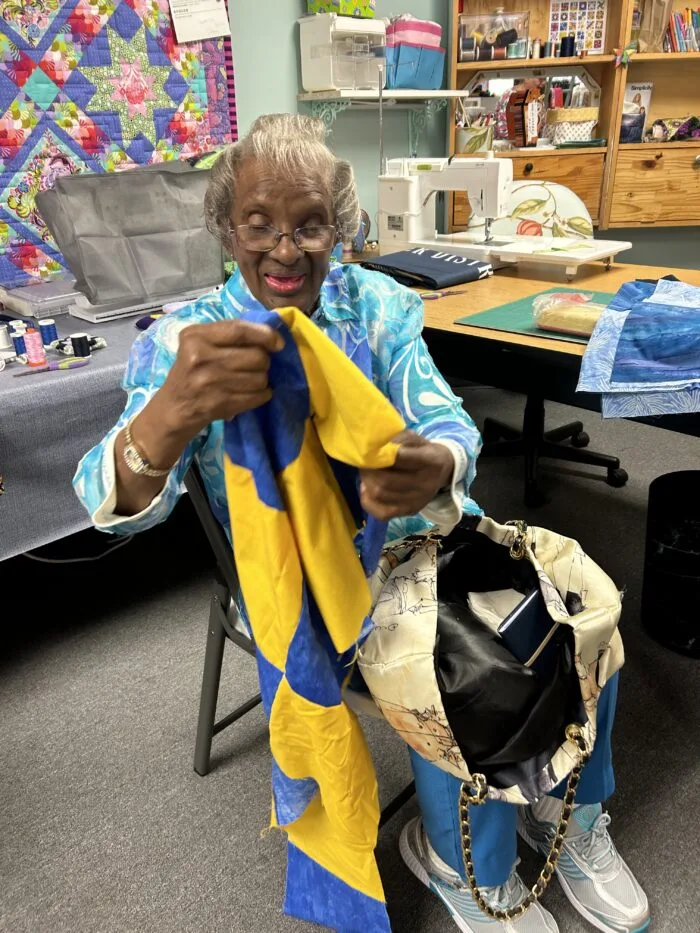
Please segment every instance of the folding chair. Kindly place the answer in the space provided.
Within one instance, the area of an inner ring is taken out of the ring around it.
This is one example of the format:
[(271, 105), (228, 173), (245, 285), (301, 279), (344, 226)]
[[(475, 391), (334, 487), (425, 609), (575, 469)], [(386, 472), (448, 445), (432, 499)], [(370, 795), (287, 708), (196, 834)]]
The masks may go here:
[[(185, 477), (185, 486), (215, 556), (216, 568), (211, 597), (207, 638), (194, 757), (194, 769), (201, 777), (209, 773), (211, 765), (211, 749), (214, 736), (238, 720), (261, 703), (261, 695), (258, 693), (217, 722), (216, 711), (226, 638), (251, 655), (255, 655), (255, 644), (238, 613), (236, 600), (240, 587), (232, 549), (224, 531), (211, 510), (198, 466), (195, 461)], [(416, 793), (414, 781), (383, 809), (380, 826), (385, 824)]]

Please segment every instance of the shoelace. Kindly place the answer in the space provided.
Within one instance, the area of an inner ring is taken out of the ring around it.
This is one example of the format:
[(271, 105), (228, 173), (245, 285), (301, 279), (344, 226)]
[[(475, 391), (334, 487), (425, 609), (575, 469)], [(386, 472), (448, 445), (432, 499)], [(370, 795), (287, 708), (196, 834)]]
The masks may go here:
[(611, 820), (609, 813), (601, 813), (597, 818), (589, 831), (580, 834), (571, 838), (569, 843), (583, 859), (589, 863), (597, 871), (606, 871), (616, 866), (618, 862), (618, 856), (608, 830)]
[(482, 893), (489, 906), (498, 909), (507, 909), (516, 905), (522, 900), (525, 892), (525, 888), (524, 884), (517, 873), (517, 868), (520, 863), (520, 859), (518, 857), (511, 874), (505, 883), (499, 886), (482, 888)]

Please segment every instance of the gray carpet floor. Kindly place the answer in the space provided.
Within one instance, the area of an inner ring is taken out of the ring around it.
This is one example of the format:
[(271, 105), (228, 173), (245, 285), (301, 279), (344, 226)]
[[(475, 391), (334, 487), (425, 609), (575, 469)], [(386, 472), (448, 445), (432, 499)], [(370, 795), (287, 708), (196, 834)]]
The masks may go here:
[[(53, 566), (18, 558), (1, 566), (3, 591), (21, 594), (21, 607), (10, 613), (4, 604), (0, 668), (0, 929), (5, 933), (226, 933), (301, 933), (315, 928), (281, 917), (285, 850), (279, 834), (267, 832), (270, 760), (264, 717), (259, 708), (215, 740), (214, 770), (202, 779), (191, 768), (207, 617), (209, 557), (192, 519), (176, 520), (165, 529), (149, 533), (99, 563)], [(553, 501), (534, 513), (521, 506), (521, 461), (484, 460), (473, 493), (496, 519), (526, 517), (576, 537), (626, 591), (622, 629), (627, 651), (615, 736), (618, 790), (610, 804), (616, 842), (650, 895), (656, 933), (699, 933), (700, 924), (698, 804), (700, 800), (698, 663), (660, 648), (641, 631), (638, 620), (648, 484), (658, 474), (700, 465), (700, 441), (628, 423), (604, 423), (595, 415), (583, 415), (595, 448), (619, 454), (631, 477), (626, 489), (614, 490), (581, 469), (550, 468), (543, 475)], [(455, 928), (440, 903), (407, 872), (396, 849), (400, 827), (416, 808), (410, 803), (381, 833), (378, 855), (396, 933), (447, 933)], [(367, 726), (385, 802), (409, 782), (408, 756), (387, 727)], [(253, 660), (228, 645), (221, 694), (223, 712), (257, 690)], [(465, 402), (479, 422), (486, 413), (518, 421), (522, 399), (490, 390), (468, 389)], [(564, 933), (590, 931), (554, 885), (545, 898)], [(92, 531), (43, 555), (72, 556), (105, 545)], [(553, 425), (568, 419), (572, 412), (550, 404), (547, 415)], [(532, 880), (538, 862), (523, 850), (522, 874)]]

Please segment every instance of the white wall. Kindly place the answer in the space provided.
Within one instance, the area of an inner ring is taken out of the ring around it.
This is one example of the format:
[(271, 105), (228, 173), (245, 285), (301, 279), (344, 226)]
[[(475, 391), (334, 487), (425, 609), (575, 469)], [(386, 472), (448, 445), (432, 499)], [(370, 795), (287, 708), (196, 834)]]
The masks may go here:
[[(301, 88), (299, 72), (298, 31), (296, 21), (307, 7), (303, 0), (254, 0), (244, 3), (237, 0), (229, 5), (232, 31), (239, 125), (239, 133), (244, 134), (255, 117), (263, 113), (303, 110), (311, 112), (304, 103), (297, 105), (296, 95)], [(356, 173), (362, 206), (369, 212), (376, 235), (376, 182), (379, 161), (377, 111), (361, 112), (347, 110), (336, 119), (329, 142), (337, 153), (352, 162)], [(385, 17), (402, 12), (409, 12), (421, 18), (437, 21), (443, 25), (443, 44), (448, 45), (447, 25), (451, 3), (445, 0), (377, 0), (377, 15)], [(385, 154), (387, 158), (408, 155), (408, 112), (400, 111), (385, 116)], [(445, 155), (446, 126), (444, 113), (430, 119), (422, 138), (420, 153), (426, 155)]]

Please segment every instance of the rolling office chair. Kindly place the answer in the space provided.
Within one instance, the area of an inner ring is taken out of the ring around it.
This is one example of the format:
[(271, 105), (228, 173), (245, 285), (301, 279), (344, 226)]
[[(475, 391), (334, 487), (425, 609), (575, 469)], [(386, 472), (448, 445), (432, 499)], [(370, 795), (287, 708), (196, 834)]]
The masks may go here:
[[(246, 627), (236, 606), (236, 601), (240, 587), (232, 548), (224, 531), (211, 510), (196, 460), (185, 477), (185, 484), (196, 513), (202, 525), (216, 560), (216, 567), (211, 598), (194, 759), (194, 770), (201, 776), (208, 774), (211, 768), (211, 749), (214, 736), (241, 718), (261, 703), (262, 699), (259, 693), (216, 722), (216, 711), (226, 638), (251, 655), (255, 656), (255, 644)], [(415, 793), (415, 784), (413, 781), (383, 809), (380, 822), (381, 827), (396, 814)], [(355, 712), (369, 712), (374, 708), (374, 715), (381, 717), (372, 701), (365, 702), (359, 695), (355, 702), (346, 690), (346, 699)]]
[[(481, 456), (525, 456), (524, 502), (528, 506), (542, 505), (546, 500), (537, 483), (539, 458), (548, 458), (601, 467), (607, 471), (606, 482), (613, 487), (623, 487), (628, 481), (628, 473), (621, 468), (619, 458), (585, 449), (590, 439), (581, 420), (545, 432), (545, 397), (534, 392), (528, 394), (521, 429), (515, 428), (496, 419), (485, 418), (483, 433), (484, 445)], [(537, 235), (559, 237), (594, 237), (592, 220), (584, 203), (573, 191), (558, 183), (535, 180), (529, 182), (515, 182), (512, 187), (508, 215), (493, 222), (492, 231), (494, 235)], [(467, 227), (473, 229), (483, 225), (483, 219), (472, 216)]]

